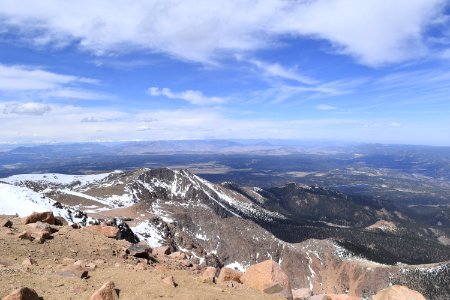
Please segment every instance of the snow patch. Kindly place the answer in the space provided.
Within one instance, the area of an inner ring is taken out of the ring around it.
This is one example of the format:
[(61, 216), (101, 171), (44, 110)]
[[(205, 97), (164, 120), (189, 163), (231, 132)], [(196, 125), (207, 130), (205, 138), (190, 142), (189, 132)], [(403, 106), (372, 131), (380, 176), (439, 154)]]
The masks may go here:
[(225, 266), (225, 267), (237, 270), (241, 272), (245, 272), (245, 271), (248, 267), (250, 265), (245, 265), (240, 263), (236, 261), (234, 262), (229, 264)]
[(157, 247), (161, 246), (164, 239), (163, 237), (156, 226), (147, 221), (140, 224), (134, 227), (131, 227), (132, 231), (138, 236), (140, 240), (144, 240), (150, 247)]
[(37, 212), (54, 211), (53, 203), (50, 199), (46, 198), (28, 188), (11, 185), (10, 184), (0, 183), (0, 214), (12, 215), (17, 214), (21, 217), (27, 216), (28, 215), (35, 211)]

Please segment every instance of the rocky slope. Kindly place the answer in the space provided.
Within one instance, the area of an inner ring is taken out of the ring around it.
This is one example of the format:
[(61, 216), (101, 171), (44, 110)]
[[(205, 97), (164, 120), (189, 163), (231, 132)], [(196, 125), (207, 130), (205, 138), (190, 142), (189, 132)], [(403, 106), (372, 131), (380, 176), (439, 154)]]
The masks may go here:
[[(131, 253), (126, 255), (125, 249), (130, 248), (130, 242), (109, 238), (101, 234), (79, 229), (75, 229), (70, 226), (51, 226), (57, 230), (50, 238), (40, 243), (37, 239), (32, 241), (19, 238), (20, 232), (32, 230), (30, 225), (23, 225), (19, 217), (7, 216), (0, 216), (0, 223), (11, 220), (11, 228), (0, 226), (0, 298), (6, 297), (11, 291), (23, 287), (28, 287), (36, 291), (39, 296), (46, 300), (71, 299), (75, 300), (84, 299), (118, 299), (116, 298), (90, 298), (104, 283), (112, 280), (119, 292), (119, 299), (202, 299), (206, 300), (215, 299), (250, 299), (257, 300), (262, 299), (273, 300), (282, 298), (275, 295), (264, 294), (242, 285), (203, 283), (201, 279), (201, 268), (191, 263), (164, 255), (158, 255), (153, 251), (156, 261), (135, 257)], [(168, 285), (162, 280), (173, 276), (176, 287)]]
[[(234, 184), (212, 184), (185, 170), (153, 169), (140, 169), (130, 172), (116, 172), (91, 176), (66, 176), (57, 174), (13, 176), (2, 180), (0, 184), (0, 193), (8, 204), (1, 208), (8, 213), (29, 213), (19, 201), (33, 203), (33, 211), (40, 205), (44, 211), (49, 208), (72, 223), (80, 223), (84, 226), (115, 218), (114, 224), (122, 224), (125, 237), (129, 226), (139, 239), (154, 247), (166, 245), (173, 250), (182, 250), (190, 254), (205, 266), (221, 267), (226, 266), (243, 270), (256, 263), (271, 259), (279, 263), (288, 276), (294, 289), (309, 289), (315, 294), (331, 293), (338, 294), (346, 293), (360, 297), (368, 297), (391, 284), (400, 283), (418, 290), (429, 299), (448, 299), (450, 295), (448, 280), (448, 262), (423, 265), (388, 264), (397, 262), (396, 258), (403, 258), (408, 262), (437, 262), (450, 259), (449, 249), (430, 240), (409, 235), (409, 229), (403, 225), (411, 222), (400, 217), (391, 208), (379, 203), (361, 203), (344, 195), (313, 187), (289, 186), (264, 190), (252, 187), (240, 187)], [(380, 224), (381, 220), (399, 225), (395, 232), (388, 232), (371, 224)], [(349, 218), (349, 212), (355, 215)]]

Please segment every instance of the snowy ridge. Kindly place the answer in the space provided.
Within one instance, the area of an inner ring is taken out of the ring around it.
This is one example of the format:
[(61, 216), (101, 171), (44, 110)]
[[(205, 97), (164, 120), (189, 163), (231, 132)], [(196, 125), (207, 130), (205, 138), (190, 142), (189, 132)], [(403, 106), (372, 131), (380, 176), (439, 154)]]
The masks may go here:
[(171, 198), (177, 197), (182, 198), (186, 197), (186, 194), (190, 187), (191, 186), (183, 186), (182, 181), (184, 174), (181, 174), (180, 171), (174, 170), (174, 181), (167, 181), (159, 179), (155, 177), (151, 178), (150, 182), (146, 182), (142, 180), (138, 180), (139, 183), (145, 187), (148, 191), (153, 192), (157, 189), (162, 189), (166, 190)]
[[(43, 174), (25, 174), (15, 175), (8, 177), (0, 179), (0, 181), (16, 185), (26, 181), (31, 181), (35, 182), (56, 184), (63, 185), (69, 185), (76, 182), (79, 182), (80, 186), (83, 186), (91, 183), (100, 181), (109, 176), (112, 173), (106, 173), (90, 175), (70, 175), (54, 173), (45, 173)], [(120, 172), (119, 170), (114, 172)]]
[[(194, 174), (195, 179), (196, 179), (206, 186), (213, 192), (217, 195), (218, 199), (216, 199), (208, 193), (208, 195), (211, 199), (215, 201), (219, 200), (221, 205), (226, 204), (231, 207), (240, 212), (248, 216), (270, 220), (274, 218), (285, 219), (285, 217), (278, 213), (269, 211), (265, 209), (250, 203), (245, 203), (241, 201), (236, 200), (220, 190), (220, 188), (209, 182), (195, 175)], [(231, 211), (234, 215), (239, 216), (239, 215), (232, 211)]]
[[(286, 218), (278, 213), (266, 210), (252, 203), (247, 203), (237, 199), (231, 195), (227, 194), (227, 189), (219, 185), (213, 184), (193, 174), (186, 170), (175, 170), (165, 169), (167, 173), (161, 176), (156, 175), (152, 176), (147, 171), (151, 172), (151, 170), (145, 170), (143, 175), (134, 181), (140, 187), (133, 187), (131, 192), (135, 195), (139, 193), (139, 189), (144, 189), (151, 193), (162, 194), (168, 199), (178, 199), (183, 200), (188, 203), (192, 203), (197, 200), (190, 198), (192, 194), (198, 194), (202, 193), (208, 197), (211, 201), (218, 205), (229, 213), (237, 217), (244, 216), (268, 220), (279, 219)], [(180, 201), (178, 205), (183, 205)]]

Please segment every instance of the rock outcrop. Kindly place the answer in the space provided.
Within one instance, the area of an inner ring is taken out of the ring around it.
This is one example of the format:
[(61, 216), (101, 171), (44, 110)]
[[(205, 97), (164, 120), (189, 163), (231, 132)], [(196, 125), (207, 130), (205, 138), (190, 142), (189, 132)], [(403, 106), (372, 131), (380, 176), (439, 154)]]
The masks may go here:
[(170, 248), (167, 246), (159, 246), (161, 247), (157, 247), (152, 250), (152, 254), (154, 254), (156, 256), (162, 256), (171, 254)]
[(109, 238), (112, 238), (117, 239), (119, 234), (119, 230), (117, 227), (111, 226), (92, 225), (90, 226), (85, 227), (82, 229), (91, 232), (101, 234)]
[(203, 272), (201, 276), (201, 281), (205, 283), (216, 283), (215, 278), (217, 271), (218, 270), (214, 267), (207, 267)]
[(119, 299), (119, 297), (115, 288), (115, 286), (114, 282), (110, 281), (108, 282), (107, 282), (90, 297), (90, 300), (115, 300)]
[(41, 299), (38, 295), (35, 290), (27, 287), (22, 287), (14, 291), (2, 299), (3, 300), (39, 300)]
[(241, 282), (240, 278), (241, 279), (243, 273), (242, 272), (229, 268), (225, 267), (223, 268), (222, 268), (218, 277), (217, 280), (218, 283), (223, 283), (228, 281), (232, 281), (240, 283)]
[(146, 260), (150, 259), (150, 254), (152, 251), (152, 250), (149, 246), (144, 243), (139, 243), (141, 244), (131, 244), (127, 249), (127, 253), (132, 256), (134, 257), (148, 259)]
[(54, 212), (48, 211), (50, 212), (34, 212), (30, 215), (22, 219), (22, 223), (24, 224), (35, 223), (39, 221), (53, 225), (55, 224), (55, 217), (53, 213)]
[(173, 276), (168, 276), (164, 278), (163, 277), (162, 282), (168, 286), (172, 287), (176, 287), (177, 285), (175, 281)]
[(88, 270), (82, 266), (73, 264), (73, 265), (66, 266), (62, 268), (57, 272), (54, 274), (67, 277), (88, 278)]
[(404, 286), (396, 285), (395, 285), (388, 288), (382, 290), (372, 297), (373, 300), (426, 300), (426, 299), (423, 295), (416, 291), (410, 289)]
[(286, 274), (281, 268), (279, 264), (274, 261), (270, 260), (266, 260), (266, 261), (250, 266), (239, 279), (245, 285), (263, 292), (270, 294), (278, 294), (288, 299), (292, 299), (292, 292), (289, 278)]
[(13, 225), (12, 221), (8, 219), (4, 220), (0, 220), (0, 227), (4, 227), (11, 228)]

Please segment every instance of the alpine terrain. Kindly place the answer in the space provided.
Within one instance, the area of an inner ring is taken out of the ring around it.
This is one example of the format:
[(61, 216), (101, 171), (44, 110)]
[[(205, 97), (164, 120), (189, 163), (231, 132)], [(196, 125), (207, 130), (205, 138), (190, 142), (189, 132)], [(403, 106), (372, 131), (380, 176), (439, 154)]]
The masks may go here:
[[(146, 297), (174, 297), (178, 299), (258, 299), (263, 295), (293, 299), (421, 299), (450, 299), (450, 248), (443, 241), (444, 232), (437, 236), (435, 230), (391, 203), (374, 198), (350, 196), (337, 191), (294, 183), (271, 187), (243, 186), (233, 182), (214, 184), (184, 169), (159, 168), (155, 169), (140, 168), (133, 170), (90, 175), (36, 174), (13, 175), (0, 180), (0, 212), (2, 216), (0, 270), (0, 296), (6, 296), (12, 289), (12, 277), (27, 285), (32, 285), (17, 270), (16, 255), (29, 255), (30, 264), (25, 270), (32, 277), (41, 273), (54, 279), (51, 274), (78, 274), (76, 284), (61, 281), (57, 284), (71, 286), (72, 294), (59, 294), (55, 285), (39, 292), (45, 293), (45, 299), (58, 299), (58, 295), (73, 299), (86, 297), (100, 285), (101, 278), (115, 281), (121, 299), (143, 299), (146, 291), (123, 280), (128, 276), (147, 286), (152, 286), (153, 293)], [(79, 284), (80, 270), (91, 272), (86, 284)], [(39, 270), (33, 266), (33, 260), (41, 256), (45, 262)], [(164, 295), (160, 286), (168, 283), (175, 290)], [(114, 282), (104, 285), (115, 298)], [(35, 290), (45, 286), (35, 279)], [(388, 298), (396, 295), (411, 295), (406, 298)], [(186, 293), (186, 285), (190, 285), (192, 294)], [(153, 279), (160, 276), (156, 284)]]

